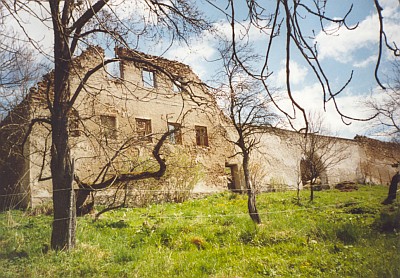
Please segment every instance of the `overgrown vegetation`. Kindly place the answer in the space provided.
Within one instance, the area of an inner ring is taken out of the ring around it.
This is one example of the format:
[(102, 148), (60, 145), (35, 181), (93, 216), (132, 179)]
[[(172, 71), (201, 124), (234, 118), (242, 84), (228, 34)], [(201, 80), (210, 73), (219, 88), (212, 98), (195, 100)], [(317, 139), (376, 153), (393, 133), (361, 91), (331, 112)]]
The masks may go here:
[(302, 192), (301, 205), (297, 205), (296, 192), (285, 192), (261, 194), (258, 198), (258, 208), (264, 224), (255, 226), (247, 215), (247, 196), (228, 193), (215, 195), (199, 200), (192, 200), (177, 204), (167, 203), (132, 209), (126, 208), (104, 214), (97, 222), (89, 215), (78, 219), (77, 248), (68, 253), (49, 250), (48, 238), (51, 232), (51, 217), (40, 213), (34, 217), (30, 212), (12, 211), (0, 214), (0, 277), (257, 277), (268, 276), (291, 277), (400, 277), (400, 231), (399, 227), (400, 211), (399, 201), (387, 207), (380, 204), (388, 189), (382, 186), (362, 186), (355, 192), (321, 191), (311, 205), (306, 198), (307, 192)]
[[(180, 148), (178, 152), (172, 152), (165, 148), (162, 153), (167, 156), (166, 163), (168, 166), (164, 175), (157, 179), (151, 179), (131, 181), (107, 190), (113, 194), (95, 196), (101, 203), (105, 203), (109, 207), (143, 207), (151, 204), (163, 202), (182, 202), (187, 201), (195, 185), (204, 175), (201, 164), (195, 162), (195, 157), (185, 150)], [(151, 171), (156, 171), (158, 164), (153, 161), (147, 160), (135, 162), (139, 165), (135, 168), (138, 172)]]

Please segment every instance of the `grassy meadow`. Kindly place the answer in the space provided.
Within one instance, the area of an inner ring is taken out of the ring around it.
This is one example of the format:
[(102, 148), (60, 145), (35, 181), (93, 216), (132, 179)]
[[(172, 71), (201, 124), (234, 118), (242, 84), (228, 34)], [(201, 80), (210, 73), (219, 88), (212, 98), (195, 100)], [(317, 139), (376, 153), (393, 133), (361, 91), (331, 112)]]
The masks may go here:
[(0, 214), (0, 277), (195, 277), (400, 277), (400, 205), (399, 201), (387, 207), (380, 204), (387, 194), (387, 186), (360, 186), (359, 191), (343, 192), (335, 190), (317, 192), (313, 203), (308, 202), (308, 191), (302, 191), (300, 204), (296, 203), (295, 192), (264, 193), (257, 197), (258, 207), (263, 223), (258, 226), (253, 225), (247, 213), (247, 200), (245, 195), (225, 193), (177, 204), (167, 203), (140, 208), (127, 208), (105, 213), (96, 221), (89, 215), (78, 219), (76, 249), (70, 252), (56, 252), (49, 250), (52, 217), (45, 214), (46, 209), (25, 212), (21, 211), (9, 211)]

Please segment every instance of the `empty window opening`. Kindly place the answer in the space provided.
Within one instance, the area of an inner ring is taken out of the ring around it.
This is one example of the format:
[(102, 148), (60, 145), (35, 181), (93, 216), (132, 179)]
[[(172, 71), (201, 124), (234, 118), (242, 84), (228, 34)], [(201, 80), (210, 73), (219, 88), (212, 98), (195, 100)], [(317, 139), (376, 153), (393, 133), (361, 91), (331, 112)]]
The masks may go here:
[(208, 146), (208, 142), (207, 127), (201, 126), (195, 126), (196, 138), (196, 144), (199, 146)]
[(144, 119), (136, 118), (136, 130), (137, 134), (145, 140), (151, 142), (152, 140), (151, 136), (148, 136), (152, 133), (151, 124), (151, 120), (147, 119)]
[(169, 135), (169, 139), (170, 143), (175, 144), (182, 144), (182, 140), (181, 125), (178, 123), (168, 123), (168, 131), (172, 131), (174, 132)]
[(241, 190), (239, 180), (239, 169), (237, 164), (226, 164), (226, 168), (227, 184), (229, 190), (236, 192), (240, 192)]
[(182, 83), (180, 81), (176, 80), (174, 80), (173, 83), (173, 91), (176, 93), (180, 93), (182, 90)]
[(117, 137), (117, 120), (115, 116), (109, 115), (101, 115), (100, 118), (101, 130), (103, 138), (104, 137), (107, 139), (116, 139)]
[(70, 111), (69, 120), (69, 135), (73, 137), (77, 137), (80, 136), (81, 131), (79, 129), (80, 123), (79, 114), (77, 110), (73, 109)]
[(156, 72), (145, 69), (142, 69), (142, 74), (143, 86), (147, 88), (155, 88), (156, 86), (155, 73)]
[(110, 78), (121, 79), (123, 78), (123, 65), (121, 61), (115, 61), (117, 62), (113, 62), (106, 65), (107, 76)]

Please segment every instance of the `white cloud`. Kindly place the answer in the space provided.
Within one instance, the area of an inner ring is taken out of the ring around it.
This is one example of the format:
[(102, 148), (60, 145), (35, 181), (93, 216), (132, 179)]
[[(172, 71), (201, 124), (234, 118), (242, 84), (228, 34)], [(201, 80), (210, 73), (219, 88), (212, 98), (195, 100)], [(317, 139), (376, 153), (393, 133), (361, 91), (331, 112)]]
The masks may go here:
[[(353, 30), (347, 30), (343, 27), (336, 33), (332, 35), (328, 35), (322, 32), (317, 35), (315, 40), (318, 46), (320, 60), (327, 58), (332, 58), (338, 61), (345, 63), (352, 61), (352, 55), (360, 49), (378, 41), (378, 33), (379, 29), (378, 24), (378, 19), (377, 15), (370, 15), (365, 20), (361, 21), (357, 29)], [(337, 26), (330, 25), (327, 29), (332, 29)]]
[[(323, 102), (323, 97), (321, 87), (317, 82), (313, 84), (305, 87), (300, 90), (296, 90), (292, 93), (295, 100), (301, 107), (305, 109), (307, 116), (309, 112), (321, 113), (325, 119), (325, 123), (331, 131), (341, 137), (348, 138), (353, 138), (356, 134), (365, 135), (369, 130), (370, 124), (369, 122), (344, 120), (346, 122), (352, 124), (348, 125), (344, 124), (332, 101), (326, 104), (326, 108), (324, 111)], [(364, 108), (365, 96), (358, 96), (352, 95), (349, 90), (346, 94), (337, 98), (338, 106), (342, 114), (353, 118), (364, 119), (370, 117), (370, 112)], [(304, 127), (304, 120), (301, 113), (297, 109), (296, 114), (296, 120), (293, 121), (295, 127), (299, 129)], [(288, 112), (292, 112), (292, 105), (289, 99), (278, 102), (284, 110)]]
[[(239, 24), (238, 22), (235, 26), (235, 36), (238, 41), (248, 41), (254, 43), (258, 41), (263, 40), (266, 38), (266, 34), (265, 34), (258, 29), (251, 25), (250, 25), (249, 21), (244, 21)], [(231, 39), (232, 35), (232, 28), (229, 22), (225, 20), (225, 21), (220, 22), (216, 23), (213, 25), (214, 27), (221, 36), (226, 38)]]
[[(167, 58), (173, 59), (189, 65), (200, 78), (204, 80), (211, 77), (210, 74), (210, 61), (214, 59), (218, 52), (217, 48), (220, 38), (230, 39), (232, 35), (231, 30), (231, 26), (227, 21), (213, 24), (216, 32), (204, 31), (200, 37), (191, 41), (189, 46), (185, 45), (185, 46), (174, 47), (165, 54)], [(248, 38), (250, 41), (254, 42), (260, 39), (260, 33), (252, 28), (247, 34), (244, 28), (239, 28), (236, 31), (236, 35), (239, 40)]]
[[(318, 44), (319, 54), (319, 59), (332, 58), (343, 63), (354, 61), (354, 56), (360, 49), (372, 46), (378, 43), (379, 37), (379, 26), (378, 15), (376, 13), (369, 15), (359, 22), (359, 26), (354, 30), (346, 30), (343, 26), (339, 31), (332, 35), (327, 35), (321, 31), (316, 37), (315, 40)], [(397, 0), (385, 0), (380, 2), (383, 8), (384, 28), (390, 42), (395, 41), (400, 42), (400, 32), (398, 32), (400, 23), (400, 6)], [(332, 23), (327, 29), (334, 29), (336, 26)], [(358, 61), (356, 64), (362, 65)]]
[[(368, 131), (369, 127), (369, 122), (361, 121), (354, 121), (346, 119), (342, 119), (336, 109), (333, 102), (327, 103), (326, 116), (326, 120), (330, 125), (332, 130), (337, 133), (341, 136), (349, 138), (353, 138), (357, 134), (361, 135), (365, 135)], [(343, 115), (350, 117), (357, 119), (366, 119), (370, 117), (370, 113), (364, 108), (365, 96), (347, 94), (343, 96), (337, 98), (338, 108)], [(344, 124), (348, 123), (349, 125)]]
[(381, 0), (380, 3), (383, 8), (383, 12), (382, 13), (384, 17), (387, 17), (395, 14), (399, 12), (399, 6), (400, 4), (398, 0)]
[[(308, 69), (305, 67), (300, 65), (296, 62), (295, 61), (291, 61), (290, 66), (290, 76), (291, 84), (296, 85), (303, 83), (308, 73)], [(282, 66), (275, 77), (274, 83), (275, 83), (277, 87), (284, 87), (286, 83), (286, 74), (285, 61), (281, 61)]]
[(364, 60), (360, 61), (358, 61), (354, 62), (353, 66), (357, 68), (363, 68), (367, 67), (371, 64), (372, 64), (376, 63), (377, 59), (377, 56), (375, 55), (373, 55)]
[(156, 15), (152, 12), (150, 8), (151, 4), (146, 1), (142, 0), (112, 0), (108, 5), (109, 9), (113, 10), (114, 13), (122, 20), (128, 20), (134, 18), (139, 18), (143, 20), (145, 24), (150, 25), (157, 25), (158, 19)]
[(209, 67), (210, 65), (205, 60), (211, 60), (216, 53), (216, 49), (206, 40), (200, 40), (202, 41), (195, 42), (189, 46), (184, 46), (176, 47), (172, 49), (167, 52), (166, 57), (186, 64), (190, 66), (197, 75), (202, 79), (206, 78), (207, 74), (210, 72)]
[[(33, 42), (34, 48), (39, 49), (43, 53), (52, 56), (54, 41), (52, 26), (49, 13), (49, 7), (48, 3), (43, 1), (41, 2), (30, 1), (30, 3), (26, 5), (26, 8), (20, 10), (17, 15), (19, 23), (15, 20), (11, 20), (11, 16), (7, 18), (10, 20), (6, 23), (16, 31), (17, 31), (22, 39)], [(149, 7), (144, 0), (111, 0), (105, 10), (110, 10), (117, 15), (120, 20), (129, 20), (133, 18), (136, 20), (148, 25), (157, 25), (158, 18), (151, 12)], [(75, 16), (78, 17), (80, 13), (90, 8), (93, 1), (84, 1), (82, 6), (78, 6)], [(26, 33), (30, 37), (26, 38)]]
[(17, 14), (13, 13), (15, 17), (7, 16), (8, 19), (6, 23), (8, 28), (10, 28), (18, 33), (18, 37), (23, 41), (28, 42), (26, 46), (30, 46), (33, 49), (37, 49), (40, 53), (51, 56), (53, 49), (53, 33), (50, 27), (51, 23), (49, 20), (41, 20), (49, 17), (48, 8), (48, 3), (40, 3), (32, 2), (28, 6), (20, 9)]

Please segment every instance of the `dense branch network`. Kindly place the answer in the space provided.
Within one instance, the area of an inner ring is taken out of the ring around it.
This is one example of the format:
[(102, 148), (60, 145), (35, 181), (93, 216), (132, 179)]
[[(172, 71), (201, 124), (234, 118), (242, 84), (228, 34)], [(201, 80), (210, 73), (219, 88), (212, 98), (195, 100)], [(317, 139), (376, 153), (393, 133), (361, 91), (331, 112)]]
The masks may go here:
[[(28, 42), (54, 64), (53, 78), (46, 83), (50, 86), (41, 104), (48, 110), (47, 116), (31, 121), (26, 137), (38, 123), (50, 123), (51, 136), (50, 157), (50, 165), (53, 193), (54, 218), (51, 244), (53, 249), (68, 249), (73, 248), (75, 241), (75, 225), (74, 194), (72, 184), (74, 177), (74, 160), (71, 155), (72, 134), (69, 129), (70, 125), (75, 114), (74, 109), (79, 98), (86, 95), (90, 98), (93, 88), (89, 85), (91, 77), (97, 72), (103, 71), (108, 64), (119, 62), (120, 58), (116, 56), (110, 59), (106, 59), (101, 63), (85, 72), (74, 64), (74, 58), (79, 55), (80, 51), (92, 45), (99, 44), (105, 45), (108, 50), (117, 46), (123, 46), (127, 48), (136, 48), (142, 40), (148, 39), (154, 43), (158, 40), (166, 39), (186, 41), (193, 34), (199, 33), (211, 26), (203, 18), (191, 1), (179, 1), (169, 2), (148, 0), (131, 2), (127, 1), (119, 1), (118, 5), (125, 4), (133, 8), (128, 15), (121, 14), (117, 8), (114, 1), (107, 0), (85, 1), (66, 0), (62, 1), (23, 1), (1, 0), (1, 4), (7, 17), (15, 21)], [(158, 151), (169, 134), (165, 133), (154, 147), (153, 155), (159, 166), (159, 171), (146, 171), (136, 174), (121, 173), (117, 176), (99, 183), (97, 187), (105, 187), (115, 181), (119, 182), (160, 176), (164, 174), (166, 166)], [(24, 26), (24, 19), (26, 15), (41, 22), (53, 30), (53, 55), (49, 55), (41, 48), (40, 43), (31, 36)], [(124, 151), (128, 144), (125, 140), (120, 147), (107, 148), (116, 152), (108, 155), (111, 159)], [(77, 75), (79, 79), (79, 83), (76, 89), (72, 91), (71, 79)], [(139, 14), (140, 10), (134, 5), (140, 3), (149, 16)], [(107, 164), (99, 174), (108, 172)], [(98, 93), (92, 93), (94, 97), (105, 89), (99, 88)], [(84, 130), (93, 137), (89, 130)], [(134, 98), (135, 92), (130, 93)], [(83, 119), (77, 119), (83, 123)]]
[[(334, 36), (342, 29), (352, 31), (358, 28), (360, 24), (349, 24), (349, 18), (353, 13), (353, 4), (341, 17), (328, 15), (327, 1), (317, 0), (308, 2), (295, 0), (281, 0), (266, 4), (260, 1), (247, 1), (241, 4), (237, 1), (229, 0), (225, 8), (221, 8), (211, 1), (207, 1), (225, 15), (230, 25), (231, 33), (230, 40), (235, 58), (246, 74), (258, 79), (264, 86), (265, 91), (269, 94), (272, 102), (279, 111), (284, 114), (293, 128), (292, 122), (296, 117), (297, 111), (301, 114), (308, 130), (308, 121), (306, 111), (293, 95), (291, 66), (293, 55), (299, 55), (312, 71), (320, 86), (324, 109), (328, 102), (332, 102), (337, 112), (345, 124), (350, 124), (349, 120), (366, 121), (370, 120), (377, 115), (367, 118), (356, 118), (344, 113), (338, 105), (337, 98), (348, 86), (353, 78), (353, 71), (349, 72), (349, 77), (338, 89), (334, 89), (328, 76), (327, 71), (321, 63), (318, 53), (318, 47), (315, 34), (319, 31), (327, 35)], [(285, 91), (292, 105), (292, 111), (287, 111), (270, 92), (271, 62), (271, 58), (275, 53), (274, 46), (282, 44), (282, 38), (284, 42), (284, 47), (278, 47), (285, 50)], [(242, 47), (251, 45), (250, 37), (252, 29), (256, 31), (264, 38), (266, 47), (262, 59), (262, 67), (255, 70), (248, 67), (238, 54)], [(376, 64), (375, 77), (377, 83), (383, 88), (385, 87), (380, 80), (378, 74), (384, 46), (395, 56), (399, 56), (400, 52), (395, 42), (389, 43), (385, 32), (381, 6), (378, 0), (374, 0), (375, 10), (379, 17), (380, 28), (379, 33), (380, 41), (378, 49), (378, 59)], [(306, 30), (305, 25), (306, 20), (319, 22), (319, 30)]]

